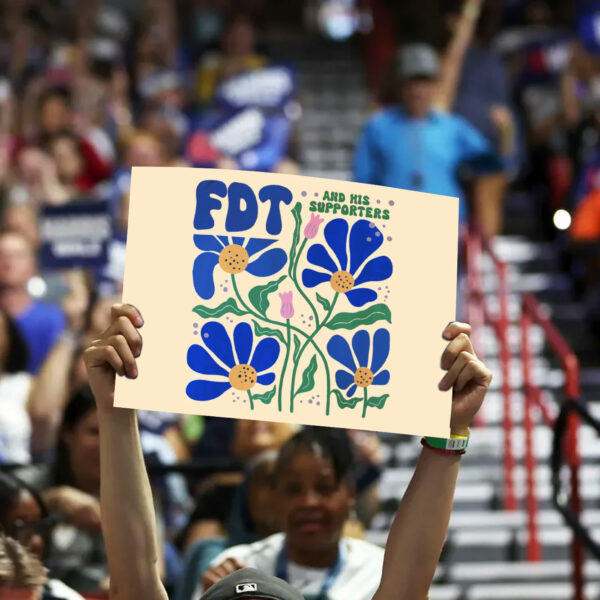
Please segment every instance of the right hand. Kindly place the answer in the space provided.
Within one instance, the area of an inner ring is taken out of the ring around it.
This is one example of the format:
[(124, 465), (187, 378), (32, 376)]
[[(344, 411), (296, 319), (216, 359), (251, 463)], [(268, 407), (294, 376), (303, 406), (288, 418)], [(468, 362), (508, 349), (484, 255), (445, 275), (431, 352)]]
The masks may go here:
[(93, 532), (97, 532), (101, 530), (100, 510), (100, 504), (97, 498), (75, 488), (69, 487), (65, 487), (60, 490), (55, 502), (55, 510), (61, 514), (73, 525), (83, 530)]
[(212, 567), (207, 570), (202, 577), (202, 583), (204, 592), (208, 590), (213, 585), (230, 574), (245, 567), (246, 566), (235, 558), (228, 558), (218, 565)]
[(142, 347), (142, 338), (137, 329), (143, 325), (143, 320), (138, 310), (129, 304), (114, 304), (111, 309), (111, 323), (98, 339), (94, 340), (84, 352), (84, 360), (88, 373), (90, 386), (96, 400), (99, 409), (108, 409), (113, 406), (115, 382), (115, 374), (132, 378), (137, 377), (138, 372), (135, 359), (140, 355)]

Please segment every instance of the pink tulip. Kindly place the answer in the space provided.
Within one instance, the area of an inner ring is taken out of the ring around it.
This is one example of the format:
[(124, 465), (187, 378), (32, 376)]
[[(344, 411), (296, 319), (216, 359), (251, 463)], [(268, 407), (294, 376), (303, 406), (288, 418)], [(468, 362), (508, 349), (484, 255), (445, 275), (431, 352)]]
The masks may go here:
[(282, 318), (289, 319), (294, 316), (294, 310), (292, 302), (293, 291), (288, 292), (280, 293), (279, 294), (282, 304), (280, 313)]
[(325, 220), (316, 214), (312, 213), (309, 221), (304, 230), (304, 235), (307, 239), (311, 239), (315, 238), (318, 232), (320, 224)]

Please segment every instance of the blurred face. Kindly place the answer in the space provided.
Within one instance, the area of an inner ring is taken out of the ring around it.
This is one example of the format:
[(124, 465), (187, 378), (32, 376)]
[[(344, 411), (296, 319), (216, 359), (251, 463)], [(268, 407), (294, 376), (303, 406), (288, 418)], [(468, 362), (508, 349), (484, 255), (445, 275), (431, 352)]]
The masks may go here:
[(96, 410), (91, 410), (71, 429), (63, 434), (64, 441), (68, 445), (72, 471), (77, 484), (85, 491), (94, 493), (99, 484), (100, 477), (99, 432), (98, 418)]
[(286, 535), (287, 542), (291, 548), (304, 552), (329, 550), (336, 547), (341, 536), (343, 526), (354, 503), (354, 498), (347, 484), (337, 481), (331, 460), (322, 458), (309, 451), (305, 451), (294, 456), (278, 478), (276, 485), (276, 500), (282, 528)]
[(56, 165), (57, 174), (61, 181), (68, 183), (72, 183), (83, 171), (83, 161), (76, 144), (71, 138), (59, 138), (52, 146), (51, 153)]
[(53, 133), (70, 127), (70, 111), (68, 106), (62, 98), (58, 97), (49, 97), (44, 103), (41, 110), (41, 124), (42, 130), (46, 133)]
[(230, 56), (241, 56), (253, 53), (255, 44), (254, 31), (252, 24), (247, 19), (238, 19), (233, 23), (225, 34), (224, 39), (224, 49), (226, 54)]
[(402, 103), (407, 112), (414, 117), (420, 118), (425, 116), (432, 106), (433, 102), (435, 87), (435, 81), (431, 79), (423, 77), (416, 77), (400, 83), (400, 94)]
[(28, 243), (22, 236), (15, 233), (8, 233), (0, 237), (0, 286), (14, 288), (25, 288), (29, 280), (35, 273), (35, 262), (32, 250)]
[(40, 508), (36, 501), (30, 493), (26, 491), (22, 491), (16, 504), (8, 513), (6, 521), (6, 525), (7, 534), (18, 541), (41, 560), (43, 559), (44, 545), (43, 524)]
[(236, 423), (235, 437), (233, 443), (233, 453), (240, 458), (247, 460), (266, 450), (275, 450), (280, 448), (294, 433), (294, 427), (288, 424), (262, 421), (241, 420)]
[(161, 166), (164, 162), (164, 158), (162, 150), (158, 141), (149, 136), (140, 136), (132, 141), (127, 150), (126, 161), (129, 166)]
[(21, 205), (15, 205), (7, 208), (4, 215), (4, 226), (6, 230), (16, 232), (27, 238), (32, 247), (37, 247), (39, 243), (39, 234), (36, 214), (29, 206)]

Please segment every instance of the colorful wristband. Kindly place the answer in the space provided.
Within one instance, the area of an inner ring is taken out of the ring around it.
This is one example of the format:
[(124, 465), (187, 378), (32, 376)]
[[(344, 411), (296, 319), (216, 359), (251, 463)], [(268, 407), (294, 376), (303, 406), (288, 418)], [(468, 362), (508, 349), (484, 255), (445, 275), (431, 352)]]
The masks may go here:
[(460, 455), (465, 454), (465, 450), (449, 450), (437, 448), (432, 446), (428, 443), (426, 438), (422, 438), (421, 443), (422, 446), (436, 453), (444, 455)]
[(469, 436), (460, 436), (452, 434), (450, 438), (444, 438), (426, 437), (424, 438), (429, 446), (436, 449), (452, 451), (465, 451), (468, 446)]

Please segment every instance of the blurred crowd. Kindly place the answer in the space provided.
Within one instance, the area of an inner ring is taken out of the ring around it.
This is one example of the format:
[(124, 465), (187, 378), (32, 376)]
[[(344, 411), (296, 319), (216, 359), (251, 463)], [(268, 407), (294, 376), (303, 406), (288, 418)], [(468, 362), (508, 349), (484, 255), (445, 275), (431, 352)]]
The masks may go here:
[[(86, 0), (6, 0), (0, 4), (0, 461), (0, 558), (16, 540), (38, 557), (30, 576), (38, 582), (40, 561), (49, 569), (44, 598), (76, 598), (109, 588), (99, 514), (99, 452), (97, 415), (82, 362), (82, 350), (108, 326), (111, 305), (119, 300), (122, 288), (131, 166), (198, 166), (302, 173), (295, 159), (295, 130), (300, 127), (302, 90), (291, 84), (284, 98), (259, 107), (260, 132), (250, 136), (256, 107), (230, 106), (223, 85), (252, 72), (270, 74), (281, 66), (270, 52), (265, 34), (271, 3), (224, 0)], [(542, 230), (560, 245), (593, 325), (600, 326), (600, 3), (535, 0), (470, 0), (440, 3), (350, 2), (317, 0), (306, 3), (307, 21), (288, 25), (317, 37), (310, 15), (321, 15), (322, 35), (332, 32), (328, 24), (356, 15), (358, 44), (363, 51), (372, 110), (357, 141), (353, 175), (358, 180), (461, 197), (461, 225), (477, 222), (490, 238), (502, 233), (505, 195), (515, 192), (538, 213)], [(289, 507), (274, 506), (273, 489), (299, 486), (292, 469), (276, 470), (277, 452), (284, 446), (288, 462), (302, 452), (333, 461), (336, 470), (320, 487), (347, 490), (349, 496), (329, 504), (328, 543), (342, 535), (360, 539), (379, 507), (375, 488), (383, 461), (377, 435), (363, 432), (303, 430), (283, 424), (140, 412), (140, 432), (158, 508), (162, 573), (175, 599), (192, 599), (203, 576), (226, 548), (278, 534), (295, 535), (311, 522), (295, 523)], [(100, 202), (112, 222), (104, 262), (89, 268), (59, 268), (45, 257), (46, 215)], [(10, 570), (0, 559), (0, 582), (14, 583)], [(243, 120), (242, 129), (251, 139), (241, 143), (235, 126)], [(365, 546), (362, 551), (376, 563), (382, 556)], [(562, 209), (570, 219), (570, 228), (555, 217)], [(294, 66), (287, 65), (276, 77), (288, 76)]]

